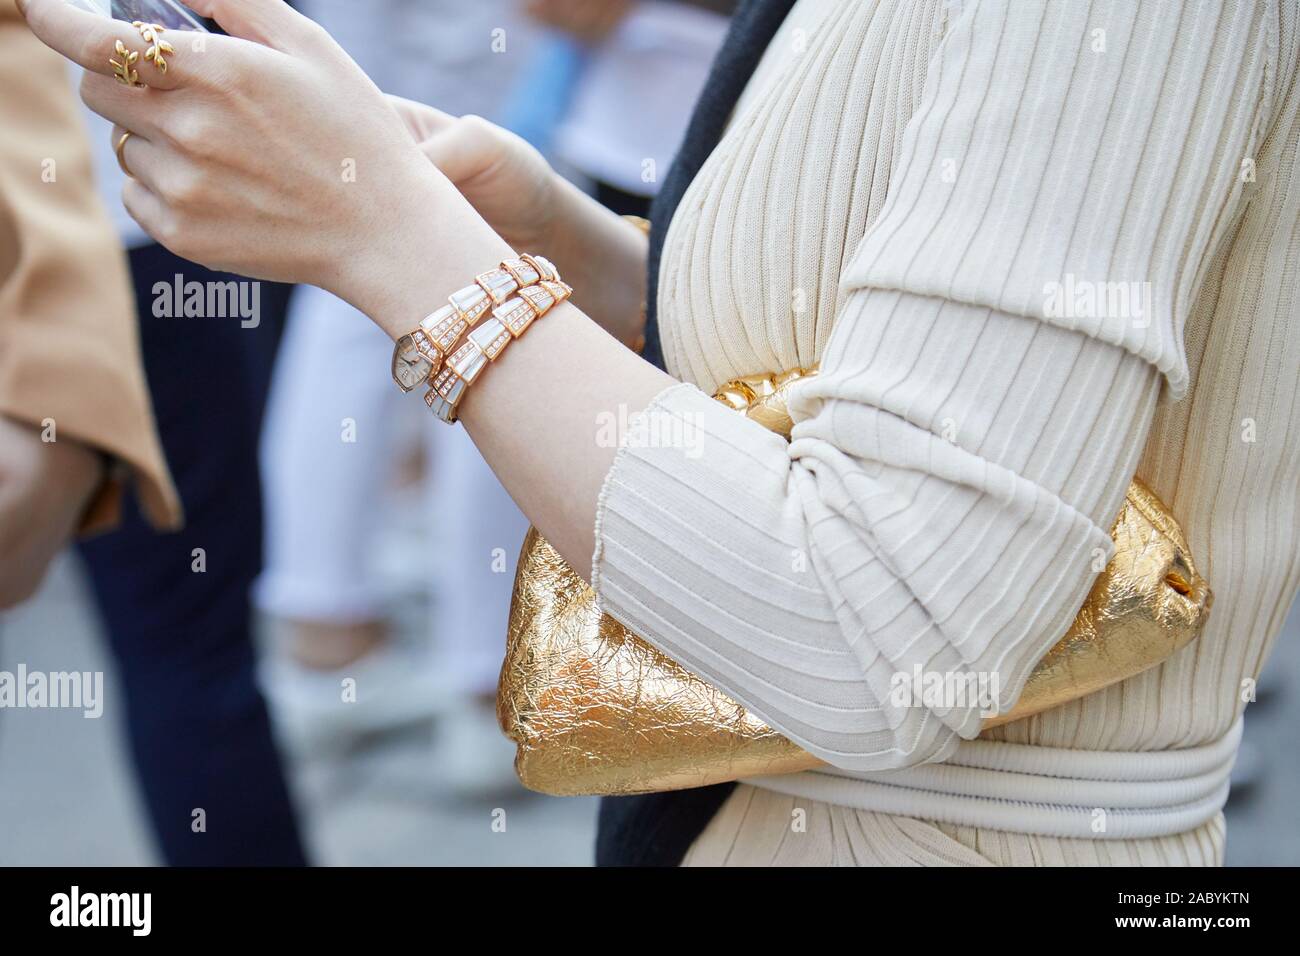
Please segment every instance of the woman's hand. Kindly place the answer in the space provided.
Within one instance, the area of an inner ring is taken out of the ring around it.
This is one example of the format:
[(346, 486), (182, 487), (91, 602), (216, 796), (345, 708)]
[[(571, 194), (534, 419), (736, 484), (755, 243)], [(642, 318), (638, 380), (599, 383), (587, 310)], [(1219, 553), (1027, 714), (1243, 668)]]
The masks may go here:
[[(151, 235), (179, 255), (213, 267), (263, 278), (320, 285), (367, 309), (377, 304), (375, 284), (383, 266), (408, 260), (411, 236), (400, 226), (414, 216), (435, 217), (442, 199), (456, 194), (422, 155), (386, 98), (324, 30), (279, 0), (190, 0), (197, 13), (215, 18), (232, 36), (166, 32), (175, 50), (164, 73), (144, 58), (145, 43), (132, 25), (84, 13), (59, 0), (26, 0), (25, 13), (32, 30), (46, 43), (88, 69), (81, 92), (89, 107), (129, 133), (123, 156), (132, 175), (123, 192), (124, 205)], [(109, 61), (117, 41), (142, 54), (134, 66), (146, 88), (129, 88), (114, 79)]]
[(487, 223), (515, 249), (536, 251), (561, 264), (562, 272), (578, 290), (584, 310), (613, 335), (630, 345), (641, 333), (646, 243), (643, 235), (557, 174), (533, 146), (512, 132), (473, 115), (454, 117), (432, 107), (395, 96), (387, 97), (426, 157), (450, 180)]
[(562, 188), (564, 182), (535, 148), (517, 135), (476, 115), (454, 117), (433, 107), (389, 94), (387, 98), (427, 158), (460, 190), (481, 216), (514, 248), (551, 255), (559, 238), (557, 224), (564, 218), (563, 201), (568, 198)]
[[(56, 0), (24, 0), (28, 23), (41, 40), (89, 70), (81, 92), (89, 108), (115, 122), (114, 139), (130, 131), (122, 154), (132, 176), (122, 192), (125, 207), (150, 235), (182, 257), (243, 275), (318, 285), (353, 303), (394, 336), (403, 334), (453, 290), (513, 250), (436, 167), (451, 167), (486, 214), (525, 251), (553, 252), (567, 277), (601, 276), (585, 288), (583, 303), (611, 333), (628, 342), (639, 332), (645, 242), (634, 230), (554, 178), (541, 160), (481, 121), (451, 120), (433, 110), (421, 114), (413, 131), (380, 91), (324, 30), (279, 0), (190, 0), (193, 10), (216, 19), (231, 36), (167, 32), (174, 49), (164, 73), (144, 58), (145, 41), (131, 25), (89, 14)], [(117, 42), (142, 55), (135, 65), (146, 88), (129, 88), (115, 80), (110, 62)], [(430, 132), (421, 151), (417, 138), (421, 128)]]
[[(60, 0), (24, 0), (30, 26), (43, 41), (98, 75), (88, 78), (83, 94), (92, 108), (132, 133), (124, 155), (135, 176), (123, 195), (128, 208), (151, 234), (183, 256), (245, 274), (317, 284), (349, 300), (394, 337), (407, 333), (452, 292), (514, 252), (423, 154), (392, 106), (324, 31), (277, 0), (189, 0), (196, 12), (214, 17), (232, 37), (204, 36), (202, 51), (191, 33), (168, 34), (176, 50), (164, 74), (142, 59), (137, 68), (149, 89), (127, 88), (114, 82), (109, 61), (117, 41), (142, 54), (146, 46), (132, 26), (76, 10)], [(471, 389), (459, 408), (460, 420), (521, 508), (578, 571), (590, 568), (596, 499), (616, 450), (613, 442), (595, 440), (602, 415), (638, 412), (673, 380), (626, 350), (582, 312), (607, 308), (603, 295), (623, 297), (604, 327), (627, 343), (626, 331), (638, 325), (644, 282), (645, 237), (613, 214), (595, 207), (592, 218), (630, 266), (575, 286), (575, 295), (518, 340)], [(556, 262), (567, 279), (593, 266), (577, 257)], [(358, 375), (387, 375), (387, 369), (359, 369)]]
[(73, 440), (43, 441), (39, 429), (0, 415), (0, 609), (10, 608), (28, 598), (37, 589), (53, 556), (70, 541), (91, 496), (104, 477), (103, 460), (94, 450)]

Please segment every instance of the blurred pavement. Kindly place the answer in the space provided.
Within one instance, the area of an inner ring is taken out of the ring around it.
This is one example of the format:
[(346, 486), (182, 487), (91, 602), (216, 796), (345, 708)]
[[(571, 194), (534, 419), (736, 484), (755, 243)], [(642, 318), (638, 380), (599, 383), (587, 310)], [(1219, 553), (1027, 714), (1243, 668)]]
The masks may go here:
[[(104, 713), (100, 719), (85, 719), (79, 710), (0, 710), (0, 865), (147, 865), (159, 862), (146, 821), (122, 733), (118, 688), (74, 558), (64, 555), (36, 598), (0, 619), (0, 670), (14, 671), (20, 661), (31, 671), (105, 670)], [(441, 791), (433, 759), (433, 740), (427, 728), (376, 741), (357, 755), (296, 768), (292, 780), (300, 807), (306, 812), (309, 849), (315, 861), (327, 865), (590, 865), (593, 856), (596, 800), (543, 798), (518, 787), (492, 800), (468, 801)], [(504, 810), (505, 832), (492, 829), (497, 809)]]

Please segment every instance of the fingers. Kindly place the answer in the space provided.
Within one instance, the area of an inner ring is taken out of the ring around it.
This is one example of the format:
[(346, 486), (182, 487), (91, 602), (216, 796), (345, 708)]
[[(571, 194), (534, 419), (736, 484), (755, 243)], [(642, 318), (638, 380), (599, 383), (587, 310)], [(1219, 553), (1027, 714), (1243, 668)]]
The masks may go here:
[[(133, 130), (119, 151), (120, 161), (129, 177), (137, 179), (154, 193), (158, 192), (158, 177), (163, 164), (157, 146), (143, 135)], [(122, 137), (129, 131), (115, 124), (112, 131), (111, 140), (116, 149)]]
[[(170, 214), (160, 198), (138, 179), (128, 179), (122, 190), (122, 202), (127, 211), (138, 224), (154, 239), (170, 249), (177, 239)], [(128, 139), (128, 147), (132, 143)]]
[[(78, 9), (61, 0), (26, 0), (24, 11), (29, 27), (45, 44), (86, 69), (110, 77), (118, 73), (136, 78), (136, 82), (158, 89), (172, 89), (185, 84), (190, 69), (185, 56), (157, 50), (152, 58), (145, 58), (151, 43), (146, 42), (140, 31), (129, 23), (110, 19)], [(186, 33), (167, 31), (157, 39), (177, 50), (187, 45), (178, 40)], [(118, 43), (126, 51), (126, 55), (118, 54)], [(120, 63), (116, 68), (111, 61)]]
[(385, 94), (385, 98), (403, 120), (417, 142), (422, 142), (451, 126), (456, 121), (455, 117), (435, 108), (416, 101), (391, 94)]
[(321, 31), (312, 21), (296, 11), (282, 0), (186, 0), (186, 5), (202, 16), (213, 18), (229, 35), (256, 42), (286, 52), (296, 52), (311, 44)]
[(129, 89), (109, 77), (87, 72), (83, 76), (80, 89), (82, 100), (89, 109), (125, 130), (150, 138), (157, 137), (164, 112), (161, 94), (154, 94), (150, 91)]
[(498, 143), (499, 129), (485, 119), (474, 115), (467, 115), (450, 121), (446, 127), (421, 144), (422, 151), (452, 183), (459, 183), (479, 173), (495, 154)]
[[(122, 162), (129, 177), (123, 187), (122, 198), (124, 207), (149, 235), (184, 258), (195, 258), (188, 252), (196, 236), (196, 224), (201, 222), (212, 202), (212, 193), (207, 189), (202, 169), (190, 162), (166, 141), (155, 141), (133, 134), (125, 140), (121, 150)], [(116, 126), (112, 132), (115, 147), (126, 131)]]

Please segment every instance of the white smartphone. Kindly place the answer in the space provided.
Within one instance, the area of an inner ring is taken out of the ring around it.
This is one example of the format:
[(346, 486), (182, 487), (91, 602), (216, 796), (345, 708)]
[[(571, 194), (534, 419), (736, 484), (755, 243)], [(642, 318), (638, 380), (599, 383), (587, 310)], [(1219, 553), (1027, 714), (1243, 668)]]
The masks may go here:
[(168, 29), (209, 32), (197, 16), (175, 0), (64, 0), (69, 4), (80, 9), (103, 16), (128, 22), (139, 21), (153, 23)]

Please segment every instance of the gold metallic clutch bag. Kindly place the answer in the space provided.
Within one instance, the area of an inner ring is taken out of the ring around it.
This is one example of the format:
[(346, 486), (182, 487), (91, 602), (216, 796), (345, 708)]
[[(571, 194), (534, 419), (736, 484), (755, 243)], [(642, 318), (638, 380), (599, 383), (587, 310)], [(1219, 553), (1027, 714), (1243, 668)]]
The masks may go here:
[[(497, 703), (499, 723), (517, 746), (516, 771), (525, 787), (553, 795), (617, 795), (690, 788), (761, 775), (791, 773), (820, 766), (821, 762), (607, 615), (597, 612), (594, 593), (535, 529), (529, 529), (519, 561)], [(1115, 551), (1065, 636), (1038, 662), (1013, 710), (985, 720), (984, 729), (1017, 720), (1082, 697), (1160, 663), (1200, 634), (1213, 597), (1194, 567), (1183, 532), (1165, 507), (1147, 487), (1135, 478), (1112, 529)], [(791, 424), (784, 402), (789, 385), (809, 371), (737, 380), (722, 387), (715, 397), (788, 438)]]

